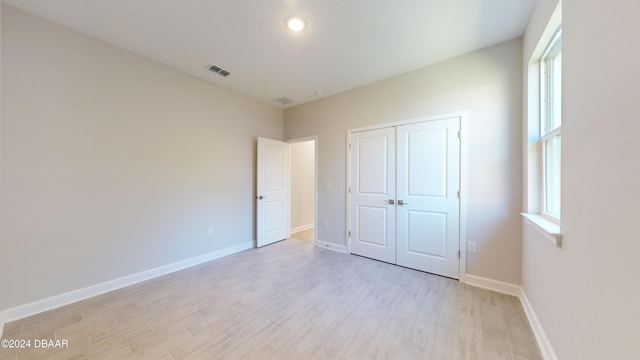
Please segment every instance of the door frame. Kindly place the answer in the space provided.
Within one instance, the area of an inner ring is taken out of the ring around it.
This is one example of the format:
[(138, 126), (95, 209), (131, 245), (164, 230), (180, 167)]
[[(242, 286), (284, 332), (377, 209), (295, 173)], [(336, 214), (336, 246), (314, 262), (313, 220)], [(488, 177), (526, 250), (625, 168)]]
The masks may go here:
[(458, 117), (460, 122), (460, 176), (459, 183), (460, 197), (459, 244), (460, 255), (459, 262), (459, 281), (466, 284), (467, 244), (467, 212), (468, 208), (467, 201), (467, 194), (468, 184), (467, 180), (468, 168), (468, 113), (464, 111), (458, 112), (431, 116), (427, 116), (357, 128), (347, 129), (346, 144), (346, 182), (347, 184), (345, 193), (346, 205), (345, 239), (347, 239), (347, 253), (351, 255), (351, 241), (350, 232), (351, 206), (350, 189), (352, 177), (351, 170), (351, 141), (353, 132), (358, 132), (412, 124), (416, 123), (441, 120)]
[[(317, 135), (310, 136), (290, 139), (284, 141), (290, 144), (297, 143), (301, 142), (314, 141), (315, 146), (314, 153), (314, 234), (313, 241), (315, 246), (319, 245), (318, 244), (318, 182), (318, 152), (319, 144), (318, 146), (319, 136)], [(289, 165), (290, 171), (290, 177), (291, 175), (291, 164)], [(291, 201), (291, 194), (289, 194), (289, 201)], [(291, 193), (291, 188), (289, 190)]]

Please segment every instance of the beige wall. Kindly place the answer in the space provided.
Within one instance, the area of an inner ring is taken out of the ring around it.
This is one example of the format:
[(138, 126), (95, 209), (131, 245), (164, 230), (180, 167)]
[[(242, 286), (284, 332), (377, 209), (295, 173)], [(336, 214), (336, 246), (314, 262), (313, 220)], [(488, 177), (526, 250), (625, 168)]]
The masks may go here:
[[(635, 225), (639, 216), (640, 191), (636, 189), (640, 181), (640, 125), (638, 121), (640, 85), (640, 48), (637, 41), (640, 36), (640, 23), (637, 19), (640, 3), (632, 1), (563, 0), (563, 45), (562, 217), (561, 230), (564, 235), (563, 247), (559, 250), (527, 227), (523, 227), (523, 287), (559, 359), (636, 359), (640, 353), (640, 272), (638, 266), (640, 243)], [(525, 55), (526, 60), (535, 44), (555, 5), (555, 1), (539, 1), (525, 38)]]
[(315, 218), (315, 141), (304, 141), (291, 144), (291, 228), (294, 229), (302, 226), (313, 225)]
[[(2, 187), (2, 148), (3, 150), (2, 141), (2, 100), (1, 102), (2, 94), (2, 58), (2, 10), (3, 6), (0, 2), (0, 190)], [(3, 203), (1, 195), (0, 197), (0, 218), (2, 218), (3, 210)], [(0, 324), (4, 323), (3, 322), (3, 315), (0, 314)], [(2, 248), (2, 240), (0, 237), (0, 252)], [(2, 306), (0, 301), (0, 313), (2, 310)], [(0, 329), (0, 337), (2, 331)], [(1, 228), (0, 229), (0, 235), (1, 233)], [(0, 258), (1, 261), (1, 255)], [(0, 225), (1, 226), (1, 221)]]
[[(254, 240), (254, 193), (255, 139), (258, 135), (283, 140), (283, 111), (253, 101), (88, 37), (4, 5), (3, 13), (2, 144), (2, 178), (0, 194), (4, 211), (0, 220), (0, 310)], [(209, 225), (213, 227), (215, 236), (206, 236)]]
[[(478, 242), (478, 253), (468, 256), (468, 273), (516, 284), (520, 283), (521, 227), (519, 213), (521, 206), (521, 131), (522, 48), (520, 39), (504, 43), (308, 104), (285, 110), (285, 138), (318, 135), (319, 177), (320, 186), (319, 195), (319, 240), (345, 246), (346, 130), (354, 128), (453, 112), (468, 111), (469, 123), (468, 141), (469, 145), (469, 161), (468, 221), (467, 228), (468, 240)], [(327, 228), (322, 226), (323, 219), (330, 223)], [(325, 181), (329, 182), (330, 189), (324, 189)]]

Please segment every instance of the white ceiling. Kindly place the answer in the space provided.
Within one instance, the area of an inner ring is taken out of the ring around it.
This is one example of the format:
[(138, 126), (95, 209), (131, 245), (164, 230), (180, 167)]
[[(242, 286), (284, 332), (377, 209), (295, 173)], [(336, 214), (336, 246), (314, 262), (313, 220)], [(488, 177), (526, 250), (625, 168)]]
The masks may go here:
[[(535, 0), (4, 0), (8, 4), (182, 71), (209, 82), (276, 106), (286, 108), (338, 93), (523, 35)], [(308, 28), (300, 33), (294, 33), (285, 28), (285, 20), (294, 14), (305, 17)], [(205, 69), (211, 62), (231, 72), (230, 76), (224, 78)], [(283, 96), (293, 99), (293, 103), (283, 106), (274, 100)]]

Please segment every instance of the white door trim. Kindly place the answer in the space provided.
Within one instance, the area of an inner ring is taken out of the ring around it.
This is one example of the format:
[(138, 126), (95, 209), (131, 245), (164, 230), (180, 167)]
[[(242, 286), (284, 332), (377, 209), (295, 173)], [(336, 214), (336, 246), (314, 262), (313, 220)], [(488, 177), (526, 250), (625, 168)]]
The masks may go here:
[(468, 198), (467, 194), (468, 184), (468, 140), (469, 136), (468, 127), (468, 115), (465, 111), (458, 114), (460, 118), (460, 127), (461, 131), (460, 144), (460, 222), (460, 260), (459, 281), (466, 284), (467, 244), (467, 213), (468, 209), (467, 204)]
[(364, 127), (347, 129), (346, 144), (346, 181), (347, 183), (345, 195), (346, 201), (346, 215), (345, 236), (347, 248), (347, 253), (351, 254), (351, 243), (349, 233), (350, 220), (351, 216), (350, 210), (351, 206), (350, 198), (349, 194), (351, 181), (351, 165), (350, 146), (353, 132), (357, 132), (405, 125), (422, 122), (439, 120), (456, 117), (460, 119), (461, 138), (460, 145), (460, 211), (459, 238), (460, 246), (459, 277), (459, 281), (466, 284), (467, 242), (467, 195), (468, 183), (467, 179), (468, 167), (468, 112), (456, 112), (432, 116), (428, 116)]
[[(314, 179), (315, 183), (314, 190), (314, 235), (313, 242), (314, 240), (314, 245), (318, 246), (318, 181), (318, 147), (319, 136), (317, 135), (310, 136), (304, 137), (285, 140), (285, 142), (290, 144), (309, 141), (314, 141), (315, 145), (314, 154), (315, 159), (314, 160), (315, 173), (314, 174), (315, 178)], [(291, 199), (291, 196), (288, 197)]]

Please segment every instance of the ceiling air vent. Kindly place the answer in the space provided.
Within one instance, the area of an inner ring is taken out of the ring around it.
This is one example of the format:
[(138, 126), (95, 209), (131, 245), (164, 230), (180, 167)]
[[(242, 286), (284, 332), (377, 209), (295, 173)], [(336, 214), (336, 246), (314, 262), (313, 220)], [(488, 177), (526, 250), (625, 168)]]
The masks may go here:
[(215, 65), (211, 64), (206, 67), (209, 71), (211, 71), (223, 77), (228, 77), (226, 76), (230, 75), (230, 72), (223, 69)]
[(282, 97), (275, 100), (283, 105), (285, 105), (293, 102), (294, 101), (286, 97)]

